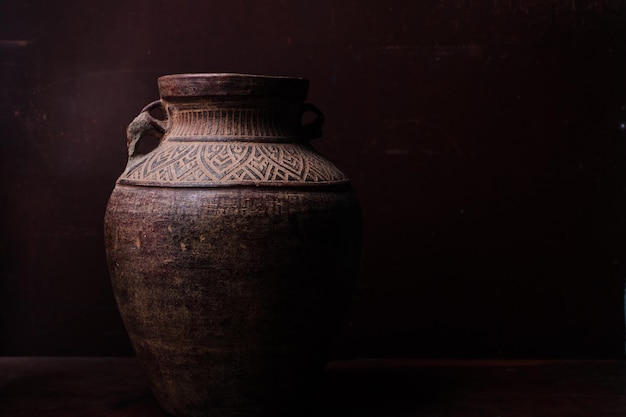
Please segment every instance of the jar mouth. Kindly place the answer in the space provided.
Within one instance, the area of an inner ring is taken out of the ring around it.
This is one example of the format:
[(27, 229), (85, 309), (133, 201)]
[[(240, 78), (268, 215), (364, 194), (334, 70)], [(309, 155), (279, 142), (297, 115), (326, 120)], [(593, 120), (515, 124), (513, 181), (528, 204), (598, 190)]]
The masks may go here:
[(307, 97), (309, 80), (300, 77), (233, 73), (182, 73), (162, 76), (158, 78), (159, 93), (162, 99), (170, 99), (196, 97), (250, 96), (255, 97), (285, 97), (302, 100)]

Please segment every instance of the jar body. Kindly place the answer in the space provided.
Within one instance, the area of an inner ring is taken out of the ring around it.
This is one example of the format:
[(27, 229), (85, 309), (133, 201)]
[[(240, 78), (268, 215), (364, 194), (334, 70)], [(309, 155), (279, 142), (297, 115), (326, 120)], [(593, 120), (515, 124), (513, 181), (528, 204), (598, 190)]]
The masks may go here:
[[(198, 127), (196, 136), (175, 136), (176, 132), (193, 132), (193, 125), (169, 125), (160, 144), (150, 155), (134, 157), (129, 146), (129, 165), (112, 192), (105, 217), (105, 237), (112, 286), (128, 335), (147, 375), (156, 398), (166, 411), (177, 416), (213, 416), (243, 414), (251, 416), (285, 415), (303, 411), (308, 396), (314, 394), (325, 363), (325, 348), (339, 322), (358, 270), (361, 227), (358, 204), (343, 174), (300, 138), (275, 140), (262, 135), (236, 139), (207, 133)], [(197, 107), (200, 113), (222, 105), (223, 100), (183, 100), (179, 101)], [(263, 131), (250, 117), (236, 120), (249, 126), (248, 134)], [(215, 123), (200, 117), (198, 124), (219, 133)], [(282, 127), (283, 137), (297, 131), (297, 127)], [(167, 109), (170, 120), (176, 121), (176, 109)], [(281, 124), (273, 118), (274, 132), (280, 133)], [(229, 115), (227, 110), (218, 110), (220, 115)]]

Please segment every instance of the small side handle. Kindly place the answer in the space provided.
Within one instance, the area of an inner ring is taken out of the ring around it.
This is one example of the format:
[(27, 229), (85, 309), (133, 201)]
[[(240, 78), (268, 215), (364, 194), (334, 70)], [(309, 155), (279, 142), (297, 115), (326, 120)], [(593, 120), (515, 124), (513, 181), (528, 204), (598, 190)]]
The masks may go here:
[(301, 117), (307, 112), (311, 112), (317, 117), (311, 122), (301, 126), (303, 137), (307, 139), (313, 139), (318, 138), (322, 136), (323, 132), (322, 128), (324, 123), (324, 115), (321, 110), (312, 104), (308, 103), (303, 103), (301, 110)]
[(140, 139), (144, 136), (150, 135), (162, 140), (168, 127), (168, 120), (159, 120), (150, 115), (150, 111), (159, 108), (164, 109), (161, 100), (156, 100), (143, 108), (140, 113), (128, 126), (126, 131), (127, 135), (128, 159), (130, 164), (138, 156), (137, 151), (137, 145)]

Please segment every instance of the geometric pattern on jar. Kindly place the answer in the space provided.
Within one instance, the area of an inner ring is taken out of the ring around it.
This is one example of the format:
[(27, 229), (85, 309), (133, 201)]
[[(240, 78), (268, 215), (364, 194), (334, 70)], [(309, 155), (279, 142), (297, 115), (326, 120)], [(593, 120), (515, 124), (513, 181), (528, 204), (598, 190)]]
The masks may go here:
[(304, 147), (291, 144), (261, 143), (194, 143), (166, 142), (132, 167), (120, 178), (121, 182), (140, 183), (144, 182), (177, 184), (194, 183), (213, 183), (217, 184), (240, 183), (303, 182), (309, 183), (322, 182), (343, 182), (348, 179), (330, 162)]

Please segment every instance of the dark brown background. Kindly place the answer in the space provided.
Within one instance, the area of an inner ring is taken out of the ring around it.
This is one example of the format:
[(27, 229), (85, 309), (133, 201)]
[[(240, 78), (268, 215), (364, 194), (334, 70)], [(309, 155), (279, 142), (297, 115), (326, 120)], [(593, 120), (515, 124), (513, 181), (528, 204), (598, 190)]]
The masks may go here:
[(126, 161), (125, 127), (143, 106), (158, 97), (156, 77), (178, 72), (234, 72), (302, 76), (311, 80), (309, 100), (326, 113), (325, 135), (315, 146), (349, 175), (364, 208), (365, 236), (362, 278), (334, 354), (338, 357), (378, 356), (417, 357), (622, 357), (624, 350), (624, 286), (626, 247), (624, 193), (626, 182), (626, 8), (621, 1), (536, 0), (444, 1), (205, 1), (111, 0), (106, 2), (29, 0), (0, 2), (0, 150), (1, 198), (0, 355), (122, 355), (132, 353), (112, 296), (104, 255), (102, 224), (107, 198)]

